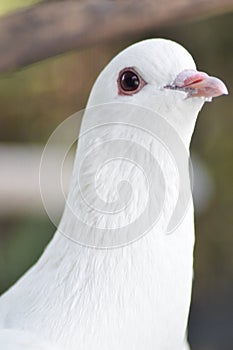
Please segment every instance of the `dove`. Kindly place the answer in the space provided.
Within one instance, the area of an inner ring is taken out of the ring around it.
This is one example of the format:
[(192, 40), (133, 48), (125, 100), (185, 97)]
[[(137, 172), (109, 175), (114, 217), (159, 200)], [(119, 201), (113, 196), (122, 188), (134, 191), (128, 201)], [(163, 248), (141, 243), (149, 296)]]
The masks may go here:
[[(206, 101), (229, 92), (222, 81), (203, 72), (199, 72), (191, 55), (179, 44), (167, 39), (148, 39), (130, 46), (117, 55), (100, 74), (92, 89), (83, 117), (69, 192), (63, 214), (54, 237), (36, 264), (32, 267), (0, 298), (0, 331), (10, 330), (9, 338), (20, 331), (37, 338), (64, 350), (145, 350), (181, 350), (188, 349), (186, 334), (190, 303), (193, 275), (194, 214), (189, 173), (189, 146), (199, 112)], [(7, 343), (6, 337), (0, 337), (1, 350)]]

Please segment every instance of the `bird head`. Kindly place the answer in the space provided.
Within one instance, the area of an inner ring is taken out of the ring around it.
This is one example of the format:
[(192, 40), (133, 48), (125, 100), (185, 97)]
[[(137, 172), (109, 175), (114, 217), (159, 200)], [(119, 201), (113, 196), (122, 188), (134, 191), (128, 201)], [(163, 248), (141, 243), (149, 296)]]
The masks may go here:
[(191, 55), (180, 45), (172, 41), (164, 39), (150, 39), (137, 43), (125, 49), (112, 60), (102, 72), (94, 85), (89, 99), (88, 106), (98, 105), (108, 103), (121, 103), (137, 105), (146, 108), (150, 109), (159, 114), (171, 124), (176, 130), (184, 141), (190, 142), (197, 116), (205, 101), (210, 101), (214, 97), (228, 93), (227, 88), (222, 81), (203, 72), (199, 72)]

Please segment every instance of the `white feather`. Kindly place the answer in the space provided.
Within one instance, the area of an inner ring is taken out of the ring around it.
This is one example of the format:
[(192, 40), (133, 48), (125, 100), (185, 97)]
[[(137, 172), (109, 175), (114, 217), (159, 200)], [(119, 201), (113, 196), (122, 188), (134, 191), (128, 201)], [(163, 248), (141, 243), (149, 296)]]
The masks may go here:
[[(175, 130), (183, 142), (184, 149), (188, 151), (197, 115), (204, 102), (203, 98), (185, 99), (185, 92), (163, 90), (164, 86), (172, 82), (178, 73), (185, 69), (194, 69), (195, 65), (189, 53), (179, 45), (168, 40), (152, 39), (134, 45), (119, 54), (101, 73), (92, 90), (83, 123), (74, 168), (69, 197), (61, 223), (53, 239), (40, 259), (0, 300), (0, 327), (28, 331), (47, 341), (56, 344), (64, 350), (132, 350), (181, 350), (184, 344), (191, 294), (194, 235), (192, 200), (173, 234), (166, 234), (166, 230), (173, 213), (179, 193), (179, 174), (172, 155), (161, 142), (149, 133), (152, 114), (159, 115), (166, 121), (169, 130)], [(147, 84), (139, 93), (132, 96), (119, 96), (117, 92), (117, 78), (120, 70), (126, 67), (135, 67)], [(91, 246), (112, 243), (112, 229), (125, 229), (126, 240), (135, 242), (112, 249), (95, 249), (75, 242), (88, 242)], [(159, 210), (164, 182), (166, 191), (164, 205), (155, 225), (150, 227), (146, 234), (138, 240), (138, 234), (151, 219), (153, 210)], [(152, 203), (147, 216), (133, 225), (151, 199)], [(147, 168), (152, 156), (159, 166)], [(124, 210), (118, 210), (119, 200), (127, 204)], [(148, 190), (148, 183), (158, 188), (151, 194)], [(102, 203), (113, 211), (113, 215), (101, 208)], [(162, 138), (168, 137), (162, 130), (156, 130)], [(127, 193), (132, 195), (132, 201), (128, 203)], [(184, 169), (188, 170), (187, 158), (184, 162)], [(128, 162), (129, 157), (137, 162)], [(106, 163), (107, 155), (111, 161)]]
[(0, 330), (0, 341), (1, 349), (4, 350), (59, 350), (56, 346), (56, 348), (50, 344), (41, 340), (34, 334), (28, 332), (15, 330), (16, 329), (2, 329), (4, 330)]

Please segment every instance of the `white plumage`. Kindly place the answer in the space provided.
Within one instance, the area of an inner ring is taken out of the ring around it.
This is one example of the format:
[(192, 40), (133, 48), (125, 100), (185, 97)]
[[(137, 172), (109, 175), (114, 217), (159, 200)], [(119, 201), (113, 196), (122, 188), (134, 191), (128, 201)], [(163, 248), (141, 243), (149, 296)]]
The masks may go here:
[(39, 339), (36, 335), (31, 332), (13, 329), (2, 329), (4, 330), (0, 330), (0, 341), (1, 349), (4, 350), (59, 350), (59, 348), (54, 346), (46, 341)]
[[(180, 350), (187, 348), (185, 337), (191, 294), (194, 238), (193, 209), (191, 198), (186, 202), (178, 197), (184, 185), (190, 197), (187, 156), (191, 138), (198, 113), (206, 99), (227, 92), (225, 86), (216, 79), (213, 90), (211, 77), (197, 73), (192, 57), (183, 47), (171, 41), (160, 39), (151, 39), (131, 46), (114, 58), (99, 76), (92, 90), (83, 121), (68, 200), (62, 219), (55, 236), (38, 262), (7, 292), (0, 298), (0, 328), (11, 329), (9, 337), (16, 332), (15, 347), (8, 347), (7, 333), (0, 333), (1, 350), (19, 349), (19, 330), (25, 332), (26, 339), (40, 339), (63, 350), (172, 350)], [(166, 233), (178, 200), (184, 210), (171, 234)], [(185, 178), (181, 180), (177, 161), (180, 151), (182, 156)], [(138, 74), (139, 85), (135, 88), (130, 77), (132, 72)], [(47, 350), (47, 346), (32, 346), (27, 349)], [(171, 137), (178, 137), (180, 142), (174, 143)], [(170, 149), (176, 143), (180, 148)], [(179, 87), (175, 84), (178, 75)], [(206, 76), (210, 79), (205, 86)], [(128, 75), (122, 76), (126, 70)]]

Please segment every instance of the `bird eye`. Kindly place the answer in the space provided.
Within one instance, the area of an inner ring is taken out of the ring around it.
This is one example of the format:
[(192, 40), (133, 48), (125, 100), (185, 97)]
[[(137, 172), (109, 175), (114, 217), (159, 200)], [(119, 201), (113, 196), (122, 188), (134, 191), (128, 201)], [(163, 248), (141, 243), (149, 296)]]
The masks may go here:
[(118, 80), (118, 91), (120, 95), (131, 95), (139, 91), (145, 84), (144, 80), (142, 79), (138, 73), (136, 73), (134, 69), (130, 68), (127, 68), (120, 72)]
[(133, 72), (131, 71), (126, 71), (124, 72), (123, 72), (120, 78), (120, 82), (121, 88), (125, 91), (132, 91), (137, 90), (138, 87), (140, 83), (139, 77)]

